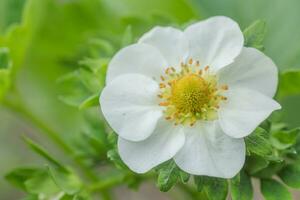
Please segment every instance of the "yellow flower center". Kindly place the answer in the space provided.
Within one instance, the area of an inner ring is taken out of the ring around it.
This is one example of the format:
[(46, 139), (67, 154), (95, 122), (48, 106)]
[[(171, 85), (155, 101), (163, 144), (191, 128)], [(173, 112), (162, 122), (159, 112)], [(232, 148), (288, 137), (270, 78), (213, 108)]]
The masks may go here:
[(199, 62), (194, 62), (191, 58), (187, 64), (181, 63), (181, 70), (178, 72), (172, 67), (167, 68), (164, 76), (161, 76), (160, 93), (158, 96), (162, 101), (158, 104), (165, 107), (164, 113), (167, 120), (173, 120), (175, 124), (189, 124), (193, 127), (197, 120), (212, 120), (217, 119), (217, 110), (219, 107), (220, 101), (228, 99), (221, 94), (228, 89), (227, 85), (218, 86), (217, 75), (210, 72), (208, 65), (203, 69), (201, 69)]

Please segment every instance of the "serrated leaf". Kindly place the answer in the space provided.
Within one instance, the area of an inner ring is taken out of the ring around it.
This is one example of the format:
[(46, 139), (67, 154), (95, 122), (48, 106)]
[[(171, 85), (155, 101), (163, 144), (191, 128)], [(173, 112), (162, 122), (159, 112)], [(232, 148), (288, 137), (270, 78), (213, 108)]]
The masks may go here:
[(281, 150), (286, 149), (292, 146), (296, 143), (298, 135), (300, 134), (300, 128), (296, 128), (291, 130), (285, 131), (287, 130), (282, 130), (272, 133), (271, 141), (273, 146), (276, 148)]
[(268, 139), (268, 133), (263, 129), (259, 127), (255, 130), (255, 131), (245, 138), (245, 141), (247, 149), (248, 152), (253, 153), (260, 156), (265, 157), (270, 156), (272, 153), (272, 147)]
[(225, 200), (227, 196), (228, 192), (228, 184), (226, 179), (212, 177), (202, 176), (196, 176), (194, 177), (195, 181), (196, 186), (197, 184), (197, 189), (199, 192), (204, 191), (206, 194), (209, 200)]
[(292, 196), (291, 194), (285, 186), (275, 180), (269, 179), (264, 179), (262, 180), (261, 181), (261, 191), (265, 199), (266, 200), (292, 200)]
[(116, 149), (112, 149), (108, 151), (107, 154), (108, 159), (112, 161), (115, 165), (117, 168), (122, 169), (128, 169), (128, 168), (121, 159), (117, 150)]
[(262, 157), (255, 155), (251, 155), (246, 158), (245, 167), (246, 171), (250, 174), (252, 175), (260, 171), (265, 168), (269, 165), (269, 161), (265, 159)]
[(166, 192), (172, 188), (177, 182), (178, 179), (180, 175), (180, 171), (176, 164), (173, 160), (171, 160), (160, 168), (158, 171), (159, 173), (157, 181), (157, 185), (161, 191)]
[(258, 20), (253, 23), (247, 28), (243, 31), (244, 37), (245, 38), (244, 45), (247, 47), (252, 47), (257, 49), (262, 50), (264, 49), (263, 42), (266, 32), (266, 22), (262, 21), (263, 20)]
[(284, 183), (290, 187), (295, 188), (300, 188), (300, 163), (299, 161), (292, 164), (290, 164), (284, 167), (278, 174), (278, 175)]
[(47, 168), (48, 170), (49, 175), (51, 176), (53, 180), (59, 188), (67, 194), (69, 195), (73, 195), (77, 193), (81, 190), (82, 186), (82, 184), (79, 178), (70, 170), (66, 171), (61, 168), (57, 168), (48, 166)]
[(187, 183), (188, 182), (190, 178), (190, 174), (187, 173), (181, 170), (180, 171), (180, 178), (182, 183)]
[(41, 146), (30, 139), (24, 136), (24, 140), (33, 151), (44, 158), (45, 159), (50, 163), (55, 166), (55, 167), (60, 168), (66, 171), (68, 170), (58, 161), (54, 158)]
[(270, 162), (270, 164), (265, 168), (259, 171), (254, 174), (253, 175), (253, 176), (261, 178), (269, 178), (276, 174), (277, 173), (285, 166), (285, 162), (276, 162), (272, 161), (274, 162)]
[(250, 177), (245, 173), (246, 172), (241, 171), (239, 177), (236, 177), (230, 181), (231, 183), (231, 194), (232, 200), (252, 200), (253, 198), (253, 189)]

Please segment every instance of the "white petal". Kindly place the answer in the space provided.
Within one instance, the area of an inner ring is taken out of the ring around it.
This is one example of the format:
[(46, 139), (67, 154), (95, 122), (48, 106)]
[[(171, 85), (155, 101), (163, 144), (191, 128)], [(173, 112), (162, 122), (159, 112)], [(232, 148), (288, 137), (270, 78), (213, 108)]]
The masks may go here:
[(185, 36), (181, 30), (170, 27), (155, 27), (147, 33), (140, 38), (139, 43), (143, 43), (151, 45), (157, 48), (162, 54), (167, 61), (170, 66), (176, 67), (180, 66), (180, 62), (185, 61), (186, 57), (188, 54), (188, 42)]
[(273, 97), (276, 91), (278, 79), (278, 73), (276, 65), (274, 64), (272, 60), (261, 52), (256, 49), (252, 48), (248, 48), (244, 47), (240, 55), (236, 58), (234, 62), (228, 66), (227, 66), (221, 70), (219, 75), (220, 77), (220, 82), (223, 83), (235, 86), (239, 86), (258, 91), (270, 97)]
[(112, 59), (108, 67), (106, 81), (108, 83), (118, 76), (129, 73), (138, 73), (158, 80), (159, 76), (163, 73), (163, 70), (167, 67), (167, 63), (161, 54), (157, 49), (150, 45), (144, 44), (134, 44), (120, 50)]
[(243, 35), (237, 23), (229, 18), (220, 16), (216, 17), (212, 17), (208, 19), (194, 24), (188, 27), (184, 32), (189, 41), (190, 45), (190, 56), (194, 59), (198, 60), (201, 64), (203, 66), (209, 65), (212, 69), (217, 70), (233, 62), (234, 58), (239, 55), (242, 49), (244, 41)]
[(198, 175), (202, 175), (225, 178), (230, 178), (234, 176), (239, 172), (243, 165), (245, 161), (245, 145), (243, 139), (238, 139), (232, 138), (228, 136), (223, 132), (218, 123), (219, 122), (199, 122), (195, 127), (191, 127), (184, 130), (186, 134), (185, 144), (181, 150), (177, 153), (174, 159), (178, 166), (183, 170), (191, 174)]
[(182, 127), (177, 126), (163, 119), (158, 122), (157, 127), (154, 132), (150, 137), (143, 141), (137, 142), (133, 142), (125, 140), (119, 137), (118, 144), (119, 153), (121, 158), (128, 166), (132, 170), (138, 173), (143, 173), (148, 171), (154, 167), (172, 158), (180, 149), (183, 146), (185, 138), (184, 133)]
[(220, 106), (219, 115), (220, 124), (225, 133), (230, 136), (235, 138), (239, 138), (244, 137), (248, 135), (254, 131), (254, 129), (258, 127), (260, 123), (264, 121), (273, 111), (282, 108), (276, 101), (271, 98), (260, 93), (255, 91), (243, 88), (239, 88), (229, 87), (227, 95), (228, 100)]
[(116, 78), (105, 87), (100, 97), (100, 103), (102, 111), (106, 119), (115, 132), (125, 139), (135, 141), (143, 140), (150, 136), (156, 126), (158, 119), (163, 115), (158, 105), (156, 96), (158, 91), (158, 86), (156, 82), (145, 76), (137, 74), (126, 74)]

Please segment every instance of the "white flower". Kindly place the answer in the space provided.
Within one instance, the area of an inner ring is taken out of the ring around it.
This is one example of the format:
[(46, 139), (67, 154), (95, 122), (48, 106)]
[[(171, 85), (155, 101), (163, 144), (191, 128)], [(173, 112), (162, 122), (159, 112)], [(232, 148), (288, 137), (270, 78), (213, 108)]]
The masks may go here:
[(183, 31), (169, 27), (156, 27), (144, 35), (137, 43), (122, 49), (114, 56), (109, 65), (107, 73), (107, 84), (102, 93), (100, 99), (101, 108), (104, 116), (114, 131), (119, 135), (118, 145), (120, 156), (130, 169), (138, 173), (144, 173), (163, 162), (173, 158), (177, 165), (183, 170), (191, 174), (230, 178), (237, 174), (245, 162), (245, 146), (243, 137), (248, 135), (276, 109), (280, 109), (280, 105), (272, 99), (275, 93), (277, 85), (277, 68), (271, 59), (256, 49), (243, 47), (244, 40), (243, 35), (237, 23), (226, 17), (212, 17), (212, 18), (193, 24)]

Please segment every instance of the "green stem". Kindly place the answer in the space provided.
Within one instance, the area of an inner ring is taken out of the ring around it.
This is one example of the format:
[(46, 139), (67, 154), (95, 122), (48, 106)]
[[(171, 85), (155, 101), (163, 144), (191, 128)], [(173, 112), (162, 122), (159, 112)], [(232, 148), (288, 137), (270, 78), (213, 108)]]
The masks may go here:
[(11, 110), (18, 114), (24, 119), (28, 121), (44, 133), (48, 137), (52, 140), (61, 148), (67, 153), (72, 153), (72, 149), (59, 137), (57, 133), (48, 127), (45, 123), (40, 120), (30, 112), (23, 106), (20, 106), (20, 104), (15, 104), (10, 101), (7, 101), (5, 98), (2, 103), (5, 106)]
[(14, 103), (5, 99), (3, 99), (2, 104), (7, 108), (14, 112), (24, 119), (28, 121), (37, 128), (48, 137), (67, 154), (71, 155), (71, 156), (73, 160), (82, 170), (81, 170), (85, 175), (85, 176), (91, 180), (95, 180), (96, 174), (93, 173), (82, 161), (75, 158), (74, 159), (74, 154), (72, 149), (58, 134), (37, 117), (30, 112), (21, 104)]

